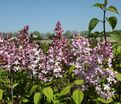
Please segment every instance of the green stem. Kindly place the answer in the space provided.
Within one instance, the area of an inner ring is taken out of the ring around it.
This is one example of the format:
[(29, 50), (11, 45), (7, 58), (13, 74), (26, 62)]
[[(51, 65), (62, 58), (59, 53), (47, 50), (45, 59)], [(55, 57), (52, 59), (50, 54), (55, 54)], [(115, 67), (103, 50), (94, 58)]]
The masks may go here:
[[(119, 89), (119, 99), (118, 97), (119, 101), (121, 101), (121, 92)], [(121, 82), (119, 82), (119, 88), (120, 90), (121, 84)]]
[(105, 42), (107, 40), (106, 37), (106, 26), (105, 28), (106, 19), (105, 21), (106, 15), (106, 10), (104, 9), (103, 22), (103, 26), (104, 38)]
[(11, 103), (14, 104), (13, 97), (13, 79), (12, 72), (12, 68), (10, 71), (10, 91), (11, 99)]

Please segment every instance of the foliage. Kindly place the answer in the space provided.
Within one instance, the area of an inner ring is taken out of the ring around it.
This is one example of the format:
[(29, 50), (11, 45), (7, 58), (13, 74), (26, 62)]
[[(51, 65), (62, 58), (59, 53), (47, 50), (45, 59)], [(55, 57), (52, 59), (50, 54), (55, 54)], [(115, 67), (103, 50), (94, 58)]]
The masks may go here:
[[(62, 35), (64, 31), (59, 20), (56, 25), (54, 30), (55, 34), (51, 44), (42, 43), (38, 44), (31, 41), (30, 37), (29, 28), (30, 27), (26, 26), (16, 34), (17, 36), (13, 38), (11, 34), (6, 37), (3, 36), (3, 33), (0, 33), (0, 103), (3, 104), (45, 104), (43, 103), (50, 104), (92, 104), (109, 103), (113, 104), (121, 102), (121, 91), (119, 90), (121, 86), (121, 57), (120, 59), (121, 53), (121, 45), (120, 40), (121, 38), (120, 33), (115, 31), (111, 33), (111, 37), (118, 42), (112, 46), (112, 43), (106, 41), (97, 41), (93, 46), (90, 42), (90, 39), (82, 37), (74, 37), (71, 39), (66, 38)], [(108, 0), (104, 0), (104, 4), (96, 3), (94, 6), (99, 8), (105, 12), (108, 11), (114, 12), (119, 14), (117, 10), (114, 6), (109, 6), (107, 9)], [(90, 21), (89, 28), (89, 33), (93, 30), (100, 20), (94, 18)], [(112, 16), (107, 19), (113, 30), (117, 23), (117, 19)], [(104, 34), (105, 32), (105, 21), (104, 23)], [(99, 34), (97, 31), (96, 33), (98, 36)], [(106, 18), (104, 15), (104, 21)]]
[(31, 39), (34, 40), (41, 40), (42, 38), (42, 37), (40, 33), (41, 32), (35, 31), (31, 34)]
[(47, 38), (50, 39), (52, 40), (54, 36), (54, 34), (49, 32), (47, 32), (46, 34), (45, 32), (45, 36), (49, 37)]
[(64, 36), (68, 39), (71, 39), (72, 37), (72, 32), (68, 30), (62, 35)]
[[(37, 44), (30, 41), (29, 39), (28, 26), (24, 27), (18, 34), (16, 39), (12, 39), (10, 36), (7, 40), (3, 38), (1, 32), (0, 42), (1, 48), (0, 46), (1, 68), (2, 68), (1, 73), (1, 83), (4, 83), (3, 85), (1, 84), (1, 100), (4, 102), (29, 103), (33, 103), (37, 104), (45, 102), (50, 103), (62, 103), (66, 102), (70, 103), (72, 102), (78, 104), (82, 102), (86, 104), (86, 101), (82, 99), (85, 98), (89, 95), (86, 95), (87, 91), (95, 92), (97, 98), (101, 97), (106, 100), (109, 99), (115, 95), (114, 92), (115, 84), (117, 83), (116, 76), (116, 72), (113, 71), (111, 61), (113, 57), (111, 43), (107, 42), (98, 42), (96, 46), (91, 47), (88, 39), (82, 37), (78, 38), (74, 38), (70, 40), (67, 39), (62, 36), (63, 29), (58, 26), (61, 26), (60, 22), (58, 22), (55, 31), (56, 34), (51, 45), (49, 46), (45, 44)], [(5, 79), (8, 83), (4, 81), (3, 73), (6, 73)], [(6, 92), (10, 89), (9, 93)], [(88, 98), (91, 99), (93, 98)]]
[(82, 102), (83, 98), (83, 92), (77, 89), (77, 90), (74, 91), (72, 96), (74, 101), (76, 104), (80, 104)]
[(119, 13), (116, 7), (111, 5), (112, 6), (107, 7), (108, 3), (109, 0), (104, 0), (104, 2), (102, 3), (97, 3), (92, 6), (95, 7), (100, 8), (103, 12), (103, 18), (104, 19), (100, 20), (96, 18), (91, 19), (89, 25), (88, 30), (89, 28), (89, 33), (96, 27), (99, 22), (101, 22), (103, 25), (103, 33), (105, 41), (107, 40), (106, 37), (106, 29), (105, 24), (106, 26), (106, 19), (107, 21), (111, 27), (112, 29), (113, 30), (114, 30), (117, 24), (117, 18), (114, 16), (108, 17), (110, 18), (106, 17), (106, 12), (109, 12), (107, 11), (112, 12), (118, 14), (119, 14)]

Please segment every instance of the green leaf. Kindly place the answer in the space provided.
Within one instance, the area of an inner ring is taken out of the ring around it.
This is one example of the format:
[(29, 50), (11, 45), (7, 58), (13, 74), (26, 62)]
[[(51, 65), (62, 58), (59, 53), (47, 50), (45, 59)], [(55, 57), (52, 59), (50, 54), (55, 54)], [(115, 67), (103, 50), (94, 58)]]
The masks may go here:
[(13, 88), (17, 87), (19, 84), (20, 83), (15, 83), (13, 86)]
[(121, 46), (121, 44), (119, 43), (115, 43), (117, 44), (113, 44), (112, 48), (113, 46), (113, 50), (114, 49), (120, 46)]
[(6, 85), (5, 86), (9, 88), (13, 88), (13, 89), (19, 85), (19, 83), (16, 83), (12, 85), (14, 86), (9, 86), (11, 85), (6, 83)]
[(75, 103), (77, 104), (81, 104), (82, 100), (83, 100), (83, 96), (84, 96), (82, 91), (81, 91), (77, 89), (77, 90), (74, 91), (72, 97)]
[(112, 98), (110, 98), (107, 100), (104, 99), (100, 97), (98, 98), (97, 99), (97, 100), (103, 103), (106, 103), (107, 104), (112, 102), (113, 101)]
[(35, 92), (38, 86), (39, 85), (33, 85), (30, 90), (30, 96)]
[(121, 46), (118, 46), (117, 49), (118, 52), (121, 53)]
[(119, 14), (118, 9), (117, 11), (116, 7), (112, 6), (109, 6), (106, 10), (114, 13)]
[[(55, 100), (54, 99), (53, 104), (60, 104), (60, 101), (59, 100)], [(63, 104), (63, 103), (62, 102), (62, 104)]]
[(4, 99), (3, 98), (3, 91), (4, 90), (0, 89), (0, 100)]
[(95, 28), (99, 21), (97, 18), (92, 18), (89, 24), (89, 28), (88, 26), (89, 32), (90, 32)]
[(102, 9), (104, 8), (104, 4), (98, 3), (97, 3), (92, 6), (95, 7)]
[(84, 83), (84, 80), (76, 80), (75, 79), (74, 84), (81, 85)]
[(71, 65), (71, 67), (69, 69), (69, 74), (71, 74), (75, 68), (75, 65)]
[(116, 102), (113, 104), (121, 104), (120, 102)]
[(26, 103), (30, 101), (27, 99), (23, 99), (22, 103), (23, 102)]
[(9, 102), (6, 103), (8, 104), (12, 104), (11, 101)]
[(112, 28), (114, 30), (117, 24), (117, 18), (114, 16), (110, 16), (112, 17), (106, 18), (108, 22)]
[(104, 0), (105, 7), (108, 3), (108, 0)]
[(119, 81), (121, 81), (121, 74), (119, 72), (116, 76), (116, 79)]
[(41, 104), (39, 103), (41, 98), (41, 93), (38, 92), (34, 94), (34, 104)]
[(53, 91), (51, 87), (47, 87), (43, 89), (43, 92), (46, 97), (51, 100), (53, 99)]
[(110, 33), (111, 38), (115, 40), (116, 42), (121, 43), (121, 33), (117, 31), (113, 31), (115, 32)]
[(68, 94), (70, 92), (71, 86), (66, 86), (65, 89), (64, 87), (60, 93), (60, 97), (61, 96)]

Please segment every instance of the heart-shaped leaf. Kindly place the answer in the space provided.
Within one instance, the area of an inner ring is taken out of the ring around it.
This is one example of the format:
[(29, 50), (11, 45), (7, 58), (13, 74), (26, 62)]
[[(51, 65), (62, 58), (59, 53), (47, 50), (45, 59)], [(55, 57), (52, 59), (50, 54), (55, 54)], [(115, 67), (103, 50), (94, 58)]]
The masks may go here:
[(108, 6), (110, 7), (105, 10), (118, 14), (119, 14), (119, 13), (116, 7), (112, 6)]
[(70, 92), (71, 86), (66, 86), (65, 89), (64, 87), (60, 93), (60, 97), (61, 96), (68, 94)]
[(90, 32), (95, 28), (99, 21), (97, 18), (92, 18), (90, 21), (88, 29), (89, 29), (89, 33)]
[(75, 103), (77, 104), (81, 104), (82, 100), (83, 100), (83, 96), (84, 96), (82, 91), (81, 91), (77, 89), (77, 90), (74, 91), (72, 97)]
[(114, 30), (117, 24), (117, 18), (114, 16), (110, 16), (112, 17), (106, 18), (108, 22), (112, 28)]
[(51, 87), (47, 87), (43, 89), (43, 93), (48, 99), (52, 100), (53, 98), (53, 91)]
[(38, 92), (34, 94), (34, 104), (41, 104), (39, 103), (41, 98), (41, 93)]
[(104, 4), (98, 3), (97, 3), (92, 6), (95, 7), (102, 9), (104, 8)]

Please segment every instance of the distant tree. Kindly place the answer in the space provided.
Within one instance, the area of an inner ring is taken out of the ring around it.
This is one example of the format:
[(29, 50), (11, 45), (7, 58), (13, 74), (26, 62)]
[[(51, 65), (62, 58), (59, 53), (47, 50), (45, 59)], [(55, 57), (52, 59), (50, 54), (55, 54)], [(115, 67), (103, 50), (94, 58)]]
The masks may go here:
[(14, 32), (12, 33), (14, 38), (15, 37), (17, 36), (17, 32)]
[(72, 38), (72, 32), (68, 30), (63, 34), (63, 35), (68, 38)]
[(89, 31), (81, 31), (80, 34), (81, 36), (88, 37), (89, 33)]
[(76, 31), (72, 31), (72, 37), (74, 38), (79, 36), (80, 34), (80, 33)]
[(54, 35), (53, 33), (48, 32), (44, 34), (46, 35), (45, 36), (49, 38), (47, 39), (53, 39)]
[(42, 39), (42, 37), (40, 33), (41, 32), (35, 31), (32, 33), (32, 39), (38, 40)]

